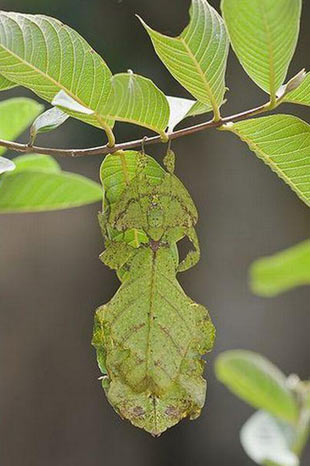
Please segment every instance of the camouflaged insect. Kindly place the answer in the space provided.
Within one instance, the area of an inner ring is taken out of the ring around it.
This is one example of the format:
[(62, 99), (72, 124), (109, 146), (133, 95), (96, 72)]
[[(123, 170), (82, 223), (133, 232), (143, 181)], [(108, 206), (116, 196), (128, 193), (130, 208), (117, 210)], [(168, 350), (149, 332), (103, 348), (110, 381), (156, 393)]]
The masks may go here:
[[(106, 265), (116, 270), (122, 283), (120, 288), (110, 302), (96, 310), (93, 343), (97, 351), (98, 364), (103, 374), (102, 384), (110, 403), (122, 418), (154, 435), (159, 435), (185, 417), (197, 418), (205, 402), (206, 382), (203, 378), (204, 361), (200, 357), (213, 348), (215, 330), (206, 309), (186, 296), (176, 277), (177, 272), (192, 267), (199, 258), (199, 246), (194, 228), (198, 217), (193, 201), (185, 188), (173, 173), (174, 160), (171, 153), (167, 161), (168, 173), (150, 157), (131, 151), (108, 156), (103, 163), (101, 173), (105, 196), (103, 213), (98, 215), (107, 248), (100, 257)], [(188, 236), (195, 247), (179, 265), (177, 244), (184, 236)]]

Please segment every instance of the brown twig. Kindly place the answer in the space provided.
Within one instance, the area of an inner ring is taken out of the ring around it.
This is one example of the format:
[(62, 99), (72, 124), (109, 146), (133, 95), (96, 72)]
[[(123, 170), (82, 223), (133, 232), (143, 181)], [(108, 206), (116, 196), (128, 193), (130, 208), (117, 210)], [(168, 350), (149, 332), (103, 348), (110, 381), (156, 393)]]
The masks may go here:
[[(63, 149), (47, 148), (11, 142), (0, 139), (0, 146), (19, 153), (28, 153), (45, 154), (53, 156), (58, 156), (77, 157), (99, 155), (105, 155), (109, 153), (113, 153), (119, 150), (126, 150), (148, 145), (162, 142), (161, 140), (161, 136), (155, 136), (118, 144), (111, 148), (107, 145), (98, 147), (82, 149)], [(167, 135), (170, 141), (172, 140), (211, 128), (218, 128), (224, 124), (231, 123), (249, 118), (250, 117), (272, 110), (274, 107), (268, 103), (247, 111), (243, 112), (223, 118), (219, 121), (210, 120), (210, 121), (172, 132)]]

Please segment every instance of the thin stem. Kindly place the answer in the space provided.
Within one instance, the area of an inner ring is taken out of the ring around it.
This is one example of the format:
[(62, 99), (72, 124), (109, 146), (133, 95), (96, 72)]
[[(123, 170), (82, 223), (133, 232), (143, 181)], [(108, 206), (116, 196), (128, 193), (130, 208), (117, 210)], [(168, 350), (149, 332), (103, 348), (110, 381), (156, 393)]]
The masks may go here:
[[(120, 150), (126, 150), (138, 147), (162, 142), (162, 136), (160, 135), (127, 142), (114, 145), (112, 137), (113, 133), (110, 136), (108, 145), (84, 149), (59, 149), (34, 146), (12, 142), (0, 139), (0, 147), (5, 147), (10, 150), (21, 153), (29, 153), (44, 154), (53, 156), (76, 157), (100, 155), (105, 155), (109, 153), (113, 153)], [(236, 122), (271, 110), (275, 108), (268, 103), (252, 109), (226, 117), (222, 118), (218, 121), (213, 120), (172, 132), (167, 135), (167, 141), (172, 140), (212, 128), (218, 128), (224, 124)]]

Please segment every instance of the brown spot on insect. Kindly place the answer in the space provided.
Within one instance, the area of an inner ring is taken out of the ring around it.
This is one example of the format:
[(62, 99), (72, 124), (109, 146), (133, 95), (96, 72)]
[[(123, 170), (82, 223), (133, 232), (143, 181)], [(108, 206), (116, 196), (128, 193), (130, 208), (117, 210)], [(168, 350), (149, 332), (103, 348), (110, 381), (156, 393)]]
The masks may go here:
[(165, 409), (165, 414), (170, 417), (173, 418), (177, 418), (179, 415), (179, 410), (174, 406), (168, 406), (166, 410)]
[(141, 417), (145, 415), (145, 411), (141, 406), (137, 406), (133, 409), (133, 413), (135, 417)]

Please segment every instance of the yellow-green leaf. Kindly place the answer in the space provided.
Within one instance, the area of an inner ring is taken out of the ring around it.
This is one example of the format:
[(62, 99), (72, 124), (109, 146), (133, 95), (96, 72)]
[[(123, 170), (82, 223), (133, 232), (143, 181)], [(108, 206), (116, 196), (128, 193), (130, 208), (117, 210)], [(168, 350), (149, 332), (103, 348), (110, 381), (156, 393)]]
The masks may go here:
[(222, 10), (232, 45), (235, 52), (244, 69), (255, 83), (274, 98), (278, 90), (284, 81), (297, 44), (301, 11), (302, 0), (222, 0)]
[(250, 269), (250, 278), (252, 291), (259, 295), (268, 297), (277, 295), (283, 292), (302, 285), (310, 285), (310, 241), (307, 240), (272, 256), (259, 259), (253, 263)]
[(259, 354), (249, 351), (239, 350), (225, 351), (217, 358), (215, 367), (217, 378), (223, 383), (235, 394), (251, 405), (256, 408), (265, 410), (278, 417), (287, 421), (292, 422), (296, 421), (298, 416), (298, 407), (297, 402), (293, 394), (287, 386), (285, 375), (275, 366), (268, 360)]
[(225, 91), (225, 75), (228, 50), (228, 38), (223, 20), (213, 7), (205, 0), (193, 0), (190, 12), (191, 19), (189, 24), (183, 32), (177, 37), (169, 37), (155, 31), (142, 21), (153, 43), (155, 50), (160, 58), (171, 73), (197, 100), (212, 107), (217, 118), (219, 113), (219, 108), (223, 103)]
[(273, 115), (256, 119), (247, 120), (237, 123), (225, 125), (222, 129), (233, 132), (248, 144), (249, 148), (260, 158), (283, 180), (287, 183), (303, 202), (310, 206), (310, 126), (306, 123), (298, 118), (290, 115)]
[(57, 93), (62, 90), (80, 104), (95, 112), (91, 115), (85, 115), (73, 112), (69, 114), (97, 127), (107, 129), (109, 123), (102, 112), (111, 90), (111, 72), (104, 61), (87, 43), (79, 34), (56, 19), (41, 15), (29, 15), (0, 11), (0, 73), (9, 80), (17, 84), (28, 88), (47, 101), (52, 102)]

